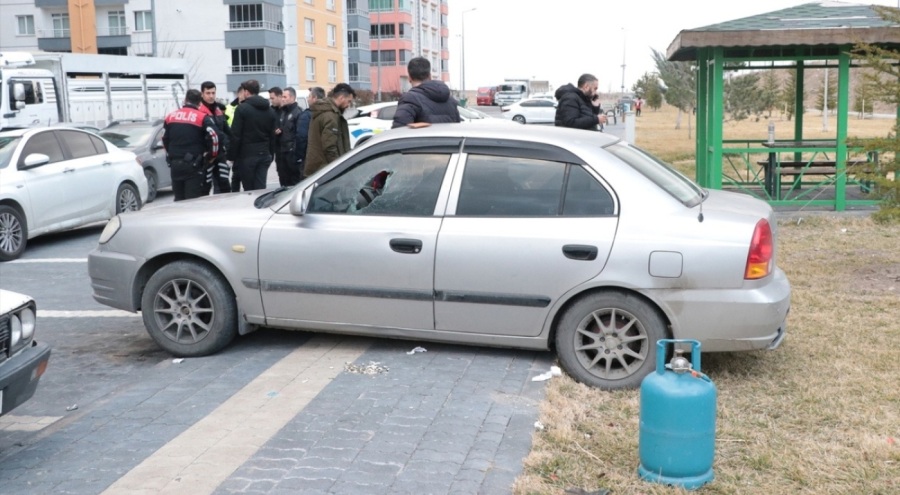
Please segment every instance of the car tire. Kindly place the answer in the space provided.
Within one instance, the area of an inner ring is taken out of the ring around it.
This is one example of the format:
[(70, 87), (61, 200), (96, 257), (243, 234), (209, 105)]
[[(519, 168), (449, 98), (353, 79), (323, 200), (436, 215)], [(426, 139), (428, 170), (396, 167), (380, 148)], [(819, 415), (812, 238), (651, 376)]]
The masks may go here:
[(11, 206), (5, 205), (0, 205), (0, 261), (10, 261), (19, 258), (26, 248), (27, 240), (27, 225), (24, 216), (20, 210)]
[(122, 183), (117, 190), (116, 199), (116, 214), (120, 214), (127, 211), (136, 211), (141, 209), (141, 200), (137, 189), (133, 185), (126, 183)]
[(234, 340), (238, 332), (236, 300), (233, 291), (223, 277), (207, 265), (193, 261), (177, 261), (161, 267), (149, 278), (142, 295), (142, 315), (145, 326), (150, 336), (161, 348), (178, 357), (197, 357), (211, 355), (221, 350)]
[(158, 180), (156, 172), (151, 168), (149, 167), (144, 169), (144, 174), (146, 178), (148, 185), (148, 190), (147, 203), (152, 202), (156, 198), (158, 190)]
[(574, 302), (564, 313), (558, 322), (555, 334), (556, 351), (561, 365), (574, 380), (605, 390), (637, 388), (645, 376), (655, 369), (657, 341), (666, 337), (666, 325), (658, 311), (636, 295), (620, 292), (603, 292), (587, 295)]
[(512, 118), (513, 121), (518, 123), (521, 124), (526, 124), (526, 120), (524, 116), (520, 115), (517, 115)]

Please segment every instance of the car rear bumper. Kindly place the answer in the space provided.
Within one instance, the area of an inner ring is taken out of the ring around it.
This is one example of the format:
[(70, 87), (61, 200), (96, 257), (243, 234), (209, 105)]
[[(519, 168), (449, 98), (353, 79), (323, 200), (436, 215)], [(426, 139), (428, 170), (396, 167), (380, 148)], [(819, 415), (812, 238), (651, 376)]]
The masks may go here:
[(754, 287), (735, 289), (719, 289), (688, 291), (680, 290), (653, 292), (650, 296), (659, 302), (672, 321), (673, 337), (681, 339), (696, 339), (702, 342), (702, 352), (745, 351), (777, 348), (786, 336), (786, 320), (790, 307), (790, 285), (783, 271), (776, 269), (775, 273), (763, 281), (751, 282), (746, 284), (758, 284)]
[(46, 369), (48, 364), (51, 350), (48, 344), (34, 342), (31, 347), (5, 361), (0, 369), (0, 391), (2, 391), (0, 403), (0, 415), (6, 414), (32, 397), (36, 390), (41, 376)]
[(139, 267), (143, 261), (130, 256), (115, 252), (105, 251), (100, 247), (92, 250), (88, 257), (88, 268), (94, 299), (101, 304), (127, 311), (136, 312), (138, 308), (133, 296), (133, 284)]

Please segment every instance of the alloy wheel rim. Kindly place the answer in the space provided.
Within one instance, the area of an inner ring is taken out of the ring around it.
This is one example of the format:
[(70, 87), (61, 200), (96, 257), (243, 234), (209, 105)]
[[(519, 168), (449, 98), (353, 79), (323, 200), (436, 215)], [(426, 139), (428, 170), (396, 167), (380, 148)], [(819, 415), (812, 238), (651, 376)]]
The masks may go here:
[(636, 373), (647, 360), (650, 350), (649, 338), (646, 330), (639, 320), (632, 314), (619, 308), (605, 308), (594, 311), (583, 319), (576, 328), (574, 347), (577, 359), (586, 370), (597, 377), (609, 380), (624, 379)]
[(137, 210), (137, 204), (136, 197), (134, 193), (131, 189), (127, 188), (121, 192), (119, 199), (120, 211), (133, 211)]
[(15, 217), (9, 213), (0, 214), (0, 251), (10, 253), (16, 252), (21, 246), (23, 239), (22, 229), (21, 225)]
[(194, 344), (206, 338), (210, 333), (215, 314), (210, 295), (204, 287), (192, 280), (186, 279), (177, 279), (168, 282), (157, 292), (154, 302), (153, 313), (162, 334), (167, 338), (179, 344)]

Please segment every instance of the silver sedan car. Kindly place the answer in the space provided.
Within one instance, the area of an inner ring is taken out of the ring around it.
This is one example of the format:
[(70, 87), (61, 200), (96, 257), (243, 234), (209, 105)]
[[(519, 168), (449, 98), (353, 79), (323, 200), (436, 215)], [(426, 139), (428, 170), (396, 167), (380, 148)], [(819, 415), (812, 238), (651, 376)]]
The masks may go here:
[(655, 366), (656, 341), (665, 338), (698, 338), (704, 351), (744, 351), (776, 348), (784, 337), (791, 285), (776, 264), (774, 213), (768, 204), (742, 194), (703, 189), (646, 152), (606, 134), (569, 129), (463, 125), (445, 124), (416, 129), (399, 129), (378, 136), (292, 188), (218, 195), (119, 216), (108, 224), (88, 260), (94, 298), (103, 304), (141, 314), (150, 336), (164, 349), (177, 356), (204, 356), (218, 351), (258, 326), (527, 349), (554, 349), (564, 370), (580, 382), (607, 389), (635, 387)]

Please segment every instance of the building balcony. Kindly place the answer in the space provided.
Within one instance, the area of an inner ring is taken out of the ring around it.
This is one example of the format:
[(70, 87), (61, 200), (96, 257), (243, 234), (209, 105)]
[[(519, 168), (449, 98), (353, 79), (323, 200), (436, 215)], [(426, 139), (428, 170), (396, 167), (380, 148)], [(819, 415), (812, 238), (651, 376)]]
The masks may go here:
[(259, 29), (281, 32), (284, 30), (283, 22), (276, 21), (257, 20), (259, 21), (251, 21), (229, 22), (229, 30), (261, 30)]
[(256, 48), (265, 47), (283, 50), (286, 45), (285, 34), (280, 31), (265, 29), (242, 29), (240, 30), (232, 30), (224, 32), (225, 47), (229, 49), (248, 48)]
[(71, 52), (71, 38), (69, 29), (39, 29), (37, 32), (38, 49), (43, 51), (52, 52)]

